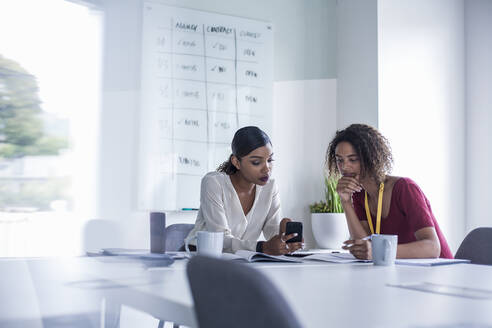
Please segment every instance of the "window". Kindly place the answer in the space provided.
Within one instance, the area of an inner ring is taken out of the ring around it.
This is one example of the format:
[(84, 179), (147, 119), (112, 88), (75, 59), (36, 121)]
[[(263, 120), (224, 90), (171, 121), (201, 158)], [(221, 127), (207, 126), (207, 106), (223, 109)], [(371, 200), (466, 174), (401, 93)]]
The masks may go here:
[(76, 254), (80, 252), (80, 231), (85, 221), (94, 215), (97, 194), (96, 187), (98, 152), (97, 144), (101, 86), (100, 82), (102, 23), (102, 15), (97, 11), (81, 5), (61, 0), (46, 1), (30, 0), (5, 0), (0, 3), (0, 256), (32, 256)]

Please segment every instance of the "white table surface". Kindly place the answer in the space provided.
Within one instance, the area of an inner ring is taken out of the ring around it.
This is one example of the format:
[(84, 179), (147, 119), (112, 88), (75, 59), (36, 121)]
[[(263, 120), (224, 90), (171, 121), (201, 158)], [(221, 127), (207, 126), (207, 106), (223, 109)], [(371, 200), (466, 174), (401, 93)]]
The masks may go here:
[[(379, 267), (368, 264), (345, 264), (311, 263), (307, 264), (255, 263), (247, 265), (255, 267), (271, 279), (285, 297), (304, 327), (451, 327), (459, 324), (463, 326), (492, 327), (492, 299), (473, 299), (428, 293), (386, 286), (392, 284), (419, 282), (427, 282), (482, 289), (492, 290), (492, 266), (461, 264), (432, 267), (401, 266)], [(116, 261), (110, 258), (70, 258), (63, 259), (0, 260), (0, 271), (3, 277), (0, 281), (0, 322), (29, 322), (29, 327), (41, 327), (35, 319), (41, 317), (94, 312), (100, 310), (101, 299), (111, 302), (124, 304), (144, 311), (156, 317), (194, 327), (196, 323), (193, 313), (192, 300), (186, 276), (186, 260), (178, 260), (170, 267), (155, 269), (145, 269), (141, 265)]]

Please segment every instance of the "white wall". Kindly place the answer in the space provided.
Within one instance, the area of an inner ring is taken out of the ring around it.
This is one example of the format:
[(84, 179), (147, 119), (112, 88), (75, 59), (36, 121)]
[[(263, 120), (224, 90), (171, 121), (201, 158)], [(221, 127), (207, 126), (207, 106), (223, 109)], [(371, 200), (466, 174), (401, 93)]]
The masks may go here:
[(378, 127), (378, 57), (377, 40), (377, 0), (338, 0), (337, 5), (337, 112), (337, 127), (341, 129), (353, 123), (363, 123)]
[(465, 85), (464, 56), (464, 0), (378, 0), (379, 71), (379, 126), (381, 131), (391, 142), (395, 163), (394, 174), (411, 178), (419, 184), (430, 201), (434, 213), (451, 247), (453, 253), (463, 238), (465, 217), (465, 161), (465, 124), (464, 89)]
[(467, 231), (479, 226), (492, 226), (492, 217), (489, 206), (491, 199), (489, 188), (492, 183), (492, 149), (491, 145), (492, 141), (492, 86), (492, 0), (467, 0), (465, 4), (466, 67), (466, 99), (467, 117), (466, 124), (467, 128), (466, 177), (466, 199), (467, 203), (466, 212), (467, 221), (466, 226)]
[(324, 182), (323, 173), (325, 153), (328, 145), (336, 130), (336, 79), (326, 79), (324, 80), (290, 81), (278, 82), (274, 83), (274, 97), (273, 130), (272, 140), (274, 148), (275, 160), (273, 173), (279, 186), (283, 215), (304, 223), (304, 237), (307, 248), (316, 247), (312, 233), (309, 208), (309, 204), (324, 199)]

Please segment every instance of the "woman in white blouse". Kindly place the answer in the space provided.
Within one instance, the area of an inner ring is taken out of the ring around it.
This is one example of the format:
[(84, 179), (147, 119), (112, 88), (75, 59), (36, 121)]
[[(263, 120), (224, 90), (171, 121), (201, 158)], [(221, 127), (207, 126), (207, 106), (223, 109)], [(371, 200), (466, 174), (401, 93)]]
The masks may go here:
[[(274, 255), (290, 253), (302, 247), (302, 243), (285, 243), (297, 234), (285, 235), (286, 224), (290, 219), (280, 217), (280, 201), (277, 187), (274, 180), (270, 178), (273, 159), (272, 144), (267, 134), (257, 127), (250, 126), (239, 129), (235, 134), (231, 145), (232, 153), (227, 161), (220, 165), (216, 172), (211, 172), (205, 175), (201, 183), (200, 207), (194, 227), (186, 239), (194, 237), (198, 231), (205, 231), (224, 232), (224, 251), (229, 252), (244, 250), (258, 251)], [(262, 231), (267, 241), (257, 241)]]

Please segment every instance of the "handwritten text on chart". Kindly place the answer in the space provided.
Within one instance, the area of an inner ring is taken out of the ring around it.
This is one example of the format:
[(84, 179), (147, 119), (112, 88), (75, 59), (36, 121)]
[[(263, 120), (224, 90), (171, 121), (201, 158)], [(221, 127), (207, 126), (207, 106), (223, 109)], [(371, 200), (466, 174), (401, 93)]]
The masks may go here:
[(142, 183), (139, 187), (139, 207), (170, 209), (199, 206), (200, 179), (208, 171), (215, 168), (230, 155), (230, 143), (236, 130), (242, 126), (249, 125), (270, 126), (273, 69), (272, 60), (272, 24), (242, 18), (165, 5), (152, 0), (144, 0), (142, 28), (141, 85), (141, 112), (142, 118), (141, 141), (145, 154), (141, 155)]
[(231, 128), (231, 124), (228, 122), (215, 122), (214, 125), (217, 128), (221, 128), (227, 130)]
[(183, 119), (177, 122), (178, 125), (183, 125), (193, 127), (200, 127), (200, 125), (199, 120), (193, 119)]
[(178, 156), (178, 160), (179, 164), (188, 166), (199, 167), (201, 166), (200, 161), (196, 159), (180, 156)]
[(179, 30), (185, 30), (197, 32), (198, 24), (193, 24), (181, 22), (177, 22), (175, 25), (175, 28)]

